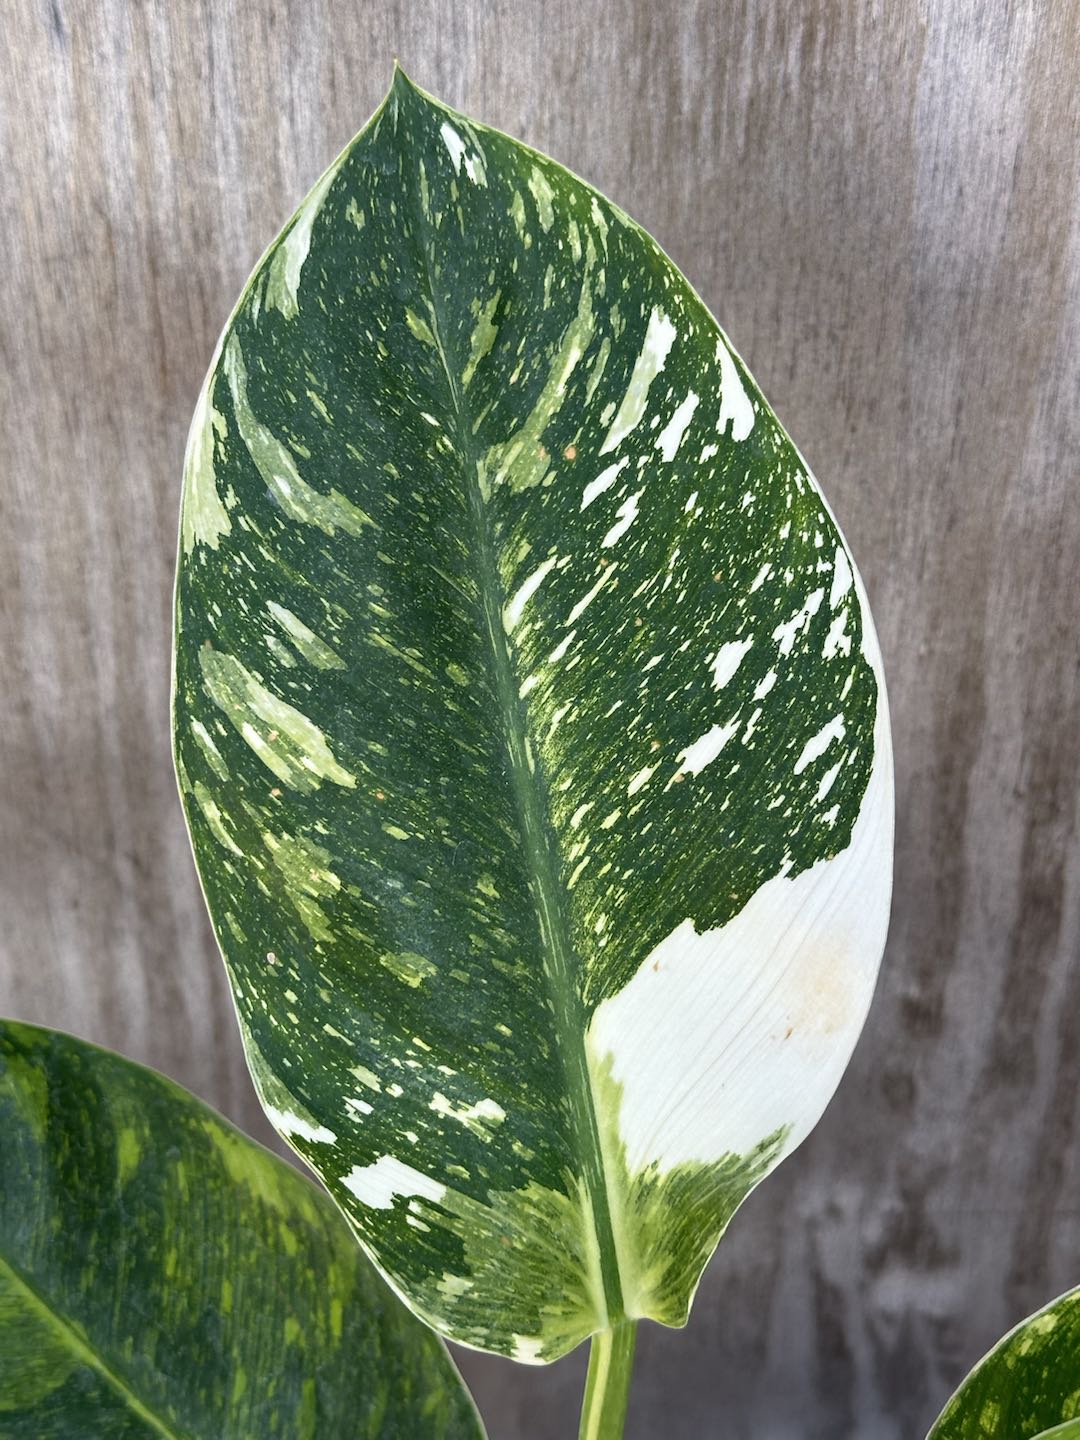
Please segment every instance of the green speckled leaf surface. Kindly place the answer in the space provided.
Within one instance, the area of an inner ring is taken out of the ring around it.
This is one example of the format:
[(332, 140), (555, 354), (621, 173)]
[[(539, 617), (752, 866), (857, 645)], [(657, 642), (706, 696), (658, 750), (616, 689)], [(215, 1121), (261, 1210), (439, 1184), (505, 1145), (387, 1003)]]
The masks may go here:
[(438, 104), (399, 75), (378, 114), (328, 171), (256, 269), (224, 333), (196, 408), (185, 469), (176, 619), (175, 746), (179, 780), (205, 894), (234, 987), (249, 1064), (271, 1120), (315, 1168), (392, 1284), (433, 1325), (461, 1342), (531, 1360), (550, 1360), (625, 1314), (683, 1324), (701, 1271), (739, 1202), (816, 1122), (844, 1069), (869, 1004), (884, 939), (891, 881), (892, 771), (883, 677), (864, 592), (841, 535), (804, 463), (700, 299), (654, 242), (618, 208), (549, 159)]
[(931, 1430), (928, 1440), (1052, 1440), (1072, 1440), (1080, 1434), (1080, 1287), (1059, 1297), (1014, 1328), (978, 1363), (958, 1389)]
[(206, 1106), (157, 1073), (62, 1034), (0, 1021), (0, 1435), (6, 1440), (341, 1440), (483, 1440), (471, 1402), (441, 1343), (398, 1303), (365, 1260), (333, 1204), (296, 1171), (246, 1138)]

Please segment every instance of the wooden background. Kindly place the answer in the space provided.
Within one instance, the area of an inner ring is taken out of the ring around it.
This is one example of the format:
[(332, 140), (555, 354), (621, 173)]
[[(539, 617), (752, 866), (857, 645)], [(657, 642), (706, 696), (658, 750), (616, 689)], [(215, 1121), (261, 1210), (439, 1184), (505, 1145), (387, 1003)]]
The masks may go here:
[[(616, 199), (660, 239), (722, 321), (824, 484), (856, 553), (874, 604), (890, 679), (898, 765), (897, 881), (891, 940), (872, 1017), (846, 1082), (816, 1134), (746, 1205), (707, 1275), (688, 1331), (642, 1333), (629, 1437), (916, 1440), (967, 1366), (1013, 1321), (1080, 1278), (1080, 924), (1078, 575), (1080, 414), (1080, 7), (1072, 0), (1034, 4), (623, 0), (293, 0), (5, 0), (0, 14), (3, 271), (0, 353), (0, 1011), (70, 1029), (165, 1069), (263, 1137), (223, 977), (200, 900), (173, 785), (167, 731), (170, 598), (182, 450), (190, 412), (217, 333), (253, 262), (312, 182), (382, 98), (395, 54), (420, 84), (557, 157)], [(466, 1355), (463, 1363), (496, 1440), (571, 1436), (584, 1360), (581, 1354), (546, 1371)]]

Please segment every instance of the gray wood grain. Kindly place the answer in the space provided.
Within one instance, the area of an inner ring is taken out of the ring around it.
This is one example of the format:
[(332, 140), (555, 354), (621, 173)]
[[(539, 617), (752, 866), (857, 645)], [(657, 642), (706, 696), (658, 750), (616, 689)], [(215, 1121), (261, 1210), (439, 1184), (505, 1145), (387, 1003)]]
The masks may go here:
[[(643, 1333), (628, 1437), (917, 1438), (966, 1367), (1013, 1321), (1080, 1277), (1080, 916), (1078, 595), (1080, 411), (1080, 6), (811, 0), (807, 3), (413, 0), (265, 2), (230, 0), (7, 0), (0, 17), (4, 283), (0, 311), (0, 775), (0, 1011), (70, 1029), (165, 1069), (264, 1138), (174, 796), (167, 731), (170, 594), (182, 448), (189, 415), (217, 333), (255, 258), (320, 171), (381, 99), (395, 54), (420, 84), (555, 156), (604, 189), (658, 237), (717, 313), (824, 484), (868, 580), (890, 676), (898, 765), (898, 864), (892, 936), (875, 1008), (848, 1078), (815, 1136), (746, 1204), (706, 1278), (688, 1331)], [(499, 1440), (572, 1435), (583, 1356), (540, 1371), (466, 1355), (462, 1363)]]

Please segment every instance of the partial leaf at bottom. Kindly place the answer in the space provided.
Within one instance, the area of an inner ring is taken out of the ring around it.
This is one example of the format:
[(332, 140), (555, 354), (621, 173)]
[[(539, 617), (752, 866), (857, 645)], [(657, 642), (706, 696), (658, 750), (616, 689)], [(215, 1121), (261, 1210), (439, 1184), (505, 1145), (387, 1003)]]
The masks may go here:
[(1064, 1294), (1013, 1328), (974, 1368), (955, 1393), (930, 1432), (928, 1440), (1072, 1440), (1080, 1434), (1080, 1287)]
[(320, 1440), (483, 1440), (471, 1403), (442, 1345), (393, 1297), (363, 1257), (333, 1204), (300, 1175), (163, 1076), (67, 1036), (12, 1022), (0, 1022), (0, 1437), (11, 1440)]

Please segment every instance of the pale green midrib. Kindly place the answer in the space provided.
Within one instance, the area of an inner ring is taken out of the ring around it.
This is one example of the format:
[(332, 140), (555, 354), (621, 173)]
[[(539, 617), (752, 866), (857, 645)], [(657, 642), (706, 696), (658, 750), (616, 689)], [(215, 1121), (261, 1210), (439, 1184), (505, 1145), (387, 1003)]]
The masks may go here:
[(543, 968), (557, 1029), (557, 1047), (564, 1067), (573, 1122), (598, 1253), (602, 1286), (600, 1328), (609, 1330), (625, 1317), (622, 1287), (606, 1177), (607, 1173), (585, 1045), (586, 1012), (573, 981), (571, 966), (574, 952), (564, 911), (553, 841), (548, 829), (539, 776), (529, 765), (525, 711), (506, 640), (502, 616), (506, 601), (495, 557), (495, 541), (479, 481), (479, 466), (462, 390), (443, 341), (437, 288), (433, 283), (425, 217), (417, 205), (415, 187), (407, 185), (417, 226), (426, 235), (420, 249), (431, 306), (432, 328), (438, 354), (445, 373), (461, 441), (458, 449), (464, 460), (464, 479), (474, 530), (475, 551), (486, 626), (490, 638), (501, 719), (510, 760), (511, 779), (531, 869), (530, 878), (542, 939)]
[(4, 1257), (0, 1254), (0, 1273), (8, 1275), (14, 1288), (21, 1292), (32, 1309), (44, 1316), (51, 1327), (58, 1332), (67, 1346), (106, 1381), (135, 1413), (166, 1440), (191, 1440), (186, 1433), (174, 1429), (147, 1407), (95, 1349), (80, 1335), (71, 1322), (37, 1292), (21, 1273)]

